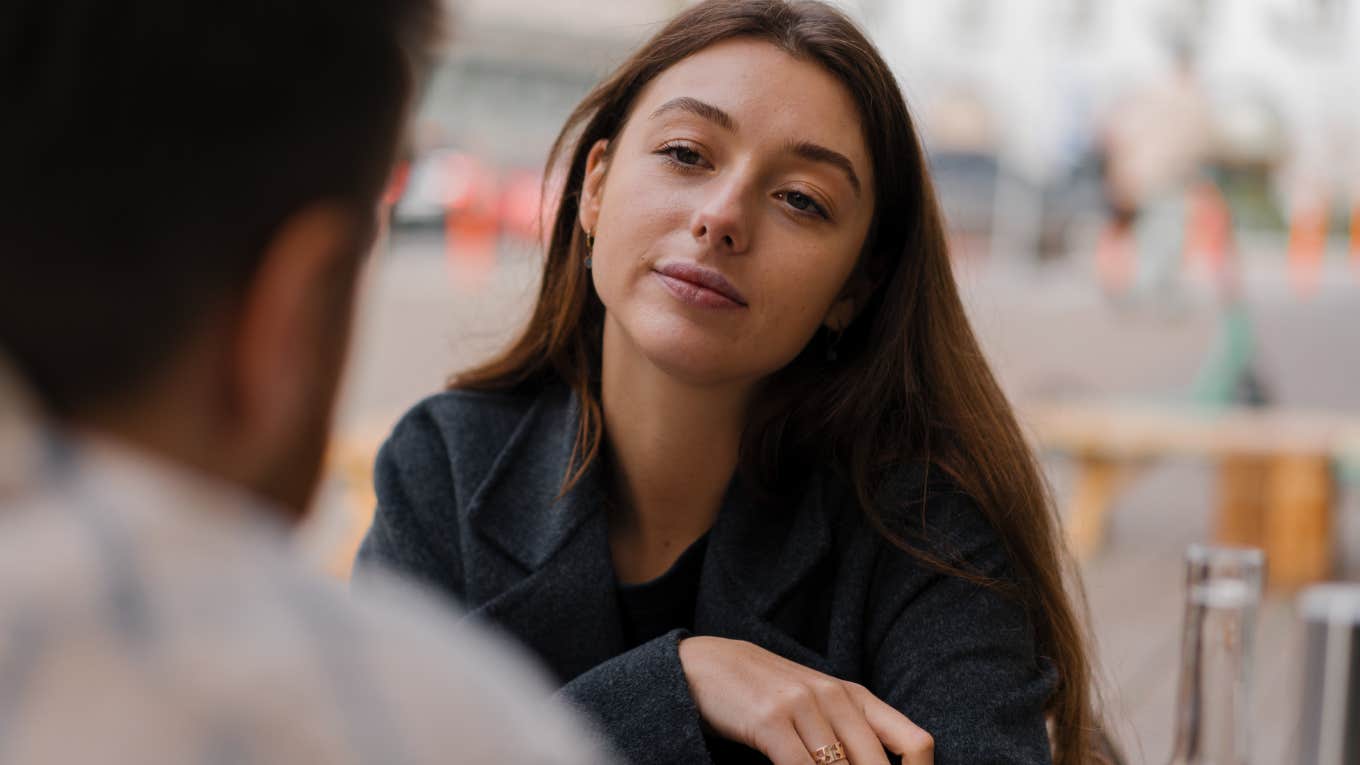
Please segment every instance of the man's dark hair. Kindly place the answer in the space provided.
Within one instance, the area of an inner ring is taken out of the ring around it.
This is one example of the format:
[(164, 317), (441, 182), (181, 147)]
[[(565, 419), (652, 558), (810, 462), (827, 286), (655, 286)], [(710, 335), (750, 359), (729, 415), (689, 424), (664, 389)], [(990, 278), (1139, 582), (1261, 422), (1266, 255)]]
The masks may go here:
[(0, 5), (0, 274), (0, 347), (58, 413), (97, 405), (134, 390), (174, 354), (206, 310), (230, 305), (250, 281), (266, 243), (288, 217), (316, 201), (333, 201), (367, 210), (382, 190), (425, 56), (436, 43), (440, 0), (7, 0)]

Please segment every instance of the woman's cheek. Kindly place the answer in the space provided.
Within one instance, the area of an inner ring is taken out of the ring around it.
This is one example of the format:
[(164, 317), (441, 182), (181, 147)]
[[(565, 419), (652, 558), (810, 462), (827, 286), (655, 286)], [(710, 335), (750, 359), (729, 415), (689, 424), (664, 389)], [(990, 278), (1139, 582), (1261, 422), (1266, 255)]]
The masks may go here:
[(768, 308), (761, 317), (759, 335), (755, 347), (750, 349), (753, 353), (770, 355), (776, 363), (776, 368), (795, 358), (815, 332), (822, 318), (815, 299), (802, 290), (786, 290), (779, 293), (781, 297), (766, 304)]

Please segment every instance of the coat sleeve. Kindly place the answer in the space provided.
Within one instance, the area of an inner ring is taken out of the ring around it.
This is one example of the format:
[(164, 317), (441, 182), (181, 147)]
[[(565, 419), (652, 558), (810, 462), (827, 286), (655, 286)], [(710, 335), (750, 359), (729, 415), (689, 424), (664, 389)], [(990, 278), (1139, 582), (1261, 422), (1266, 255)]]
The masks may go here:
[(712, 763), (699, 712), (690, 692), (677, 651), (681, 640), (689, 635), (684, 630), (674, 630), (617, 656), (596, 666), (567, 683), (559, 693), (591, 717), (602, 730), (608, 731), (610, 743), (628, 763), (656, 765), (708, 765)]
[[(1045, 765), (1052, 762), (1044, 709), (1058, 678), (1052, 662), (1037, 655), (1033, 625), (1024, 606), (1011, 595), (951, 574), (923, 570), (923, 566), (903, 551), (884, 542), (875, 577), (877, 624), (868, 634), (872, 647), (868, 688), (934, 736), (936, 765)], [(931, 500), (930, 525), (924, 538), (929, 551), (997, 582), (1013, 582), (1009, 558), (998, 536), (973, 501), (954, 491)]]
[(355, 579), (361, 578), (369, 571), (384, 570), (432, 588), (460, 602), (464, 593), (459, 526), (452, 466), (445, 442), (427, 406), (420, 406), (407, 413), (381, 448), (374, 469), (374, 484), (377, 501), (373, 522), (359, 549), (355, 565)]

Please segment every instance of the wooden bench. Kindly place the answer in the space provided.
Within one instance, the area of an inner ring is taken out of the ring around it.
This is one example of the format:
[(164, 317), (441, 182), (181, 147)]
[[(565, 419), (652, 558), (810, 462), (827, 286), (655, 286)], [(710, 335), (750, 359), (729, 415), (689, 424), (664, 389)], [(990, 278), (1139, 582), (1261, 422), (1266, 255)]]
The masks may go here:
[(1333, 514), (1337, 495), (1336, 466), (1339, 460), (1360, 460), (1360, 417), (1286, 410), (1105, 403), (1035, 403), (1020, 407), (1020, 420), (1030, 428), (1041, 448), (1071, 454), (1079, 469), (1063, 516), (1074, 552), (1082, 561), (1096, 554), (1104, 542), (1110, 504), (1140, 465), (1164, 457), (1188, 457), (1215, 460), (1218, 471), (1218, 496), (1212, 528), (1216, 543), (1258, 546), (1266, 551), (1271, 585), (1285, 590), (1329, 577), (1333, 571)]

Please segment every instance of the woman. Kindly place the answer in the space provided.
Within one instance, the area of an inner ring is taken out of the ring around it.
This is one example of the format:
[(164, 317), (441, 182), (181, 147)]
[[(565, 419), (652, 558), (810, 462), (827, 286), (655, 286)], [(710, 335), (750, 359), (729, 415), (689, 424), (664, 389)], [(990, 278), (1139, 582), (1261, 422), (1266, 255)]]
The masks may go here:
[(507, 351), (409, 412), (386, 443), (377, 464), (378, 511), (358, 563), (396, 567), (431, 583), (524, 641), (561, 678), (564, 694), (589, 710), (625, 756), (637, 763), (816, 762), (886, 763), (885, 748), (912, 763), (1049, 762), (1046, 719), (1052, 719), (1057, 763), (1090, 762), (1093, 716), (1084, 638), (1066, 591), (1056, 525), (1036, 463), (970, 332), (951, 276), (945, 236), (915, 132), (890, 70), (855, 26), (827, 5), (779, 0), (704, 2), (681, 14), (590, 94), (569, 118), (548, 164), (565, 170), (538, 301), (527, 328)]

